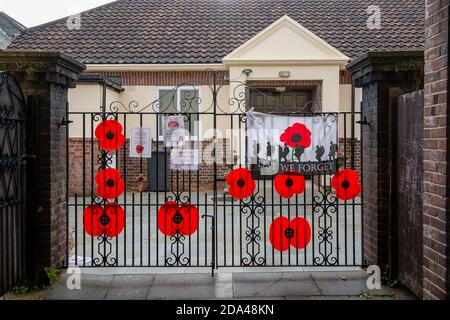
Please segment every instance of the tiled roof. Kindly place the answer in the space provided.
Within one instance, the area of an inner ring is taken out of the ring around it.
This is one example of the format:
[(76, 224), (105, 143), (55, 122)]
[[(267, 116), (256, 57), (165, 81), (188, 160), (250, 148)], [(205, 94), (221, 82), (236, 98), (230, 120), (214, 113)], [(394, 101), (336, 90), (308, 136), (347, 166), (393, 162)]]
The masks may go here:
[(27, 28), (3, 12), (0, 12), (0, 28), (3, 32), (9, 36), (13, 37), (19, 35), (22, 31), (26, 29)]
[[(355, 58), (367, 51), (423, 50), (424, 22), (424, 0), (120, 0), (86, 12), (81, 15), (81, 30), (71, 30), (67, 29), (67, 19), (63, 19), (27, 30), (12, 43), (8, 50), (60, 50), (87, 64), (135, 64), (218, 63), (228, 54), (284, 15), (289, 16), (351, 58)], [(381, 10), (381, 29), (367, 29), (368, 10), (369, 5), (378, 5)]]

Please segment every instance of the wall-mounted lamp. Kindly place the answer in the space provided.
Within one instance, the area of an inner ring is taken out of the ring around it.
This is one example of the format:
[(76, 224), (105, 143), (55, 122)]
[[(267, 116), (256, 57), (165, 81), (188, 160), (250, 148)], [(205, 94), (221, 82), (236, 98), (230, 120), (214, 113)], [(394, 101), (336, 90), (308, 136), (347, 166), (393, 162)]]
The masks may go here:
[(245, 69), (242, 71), (247, 77), (251, 76), (249, 75), (254, 71), (251, 69)]
[(276, 87), (275, 90), (277, 93), (282, 93), (286, 92), (287, 88), (285, 87)]
[(279, 77), (284, 78), (289, 78), (291, 74), (290, 71), (280, 71), (279, 73)]

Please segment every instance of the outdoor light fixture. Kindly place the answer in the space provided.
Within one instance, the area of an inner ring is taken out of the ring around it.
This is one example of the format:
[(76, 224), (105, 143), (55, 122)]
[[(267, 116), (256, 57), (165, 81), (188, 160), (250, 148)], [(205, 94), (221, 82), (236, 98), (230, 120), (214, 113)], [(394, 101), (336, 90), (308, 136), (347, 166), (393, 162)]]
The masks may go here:
[(251, 76), (249, 75), (254, 71), (251, 69), (245, 69), (242, 71), (247, 77)]
[(282, 93), (286, 92), (287, 88), (285, 87), (276, 87), (275, 90), (277, 93)]
[(279, 77), (284, 78), (289, 78), (291, 74), (290, 71), (280, 71), (279, 73)]

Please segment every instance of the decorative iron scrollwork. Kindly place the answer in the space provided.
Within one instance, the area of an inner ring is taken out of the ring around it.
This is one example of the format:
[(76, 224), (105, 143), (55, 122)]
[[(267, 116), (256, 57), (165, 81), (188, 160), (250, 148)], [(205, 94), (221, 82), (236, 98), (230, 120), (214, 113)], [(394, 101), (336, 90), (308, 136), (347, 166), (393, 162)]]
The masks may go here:
[(264, 197), (257, 195), (253, 195), (247, 199), (241, 200), (241, 214), (245, 217), (246, 225), (245, 236), (246, 246), (245, 244), (246, 251), (245, 255), (241, 259), (241, 264), (244, 266), (263, 266), (266, 264), (266, 260), (261, 251), (262, 242), (261, 231), (261, 220), (264, 219), (265, 212), (265, 201)]
[(337, 265), (337, 259), (338, 251), (333, 249), (338, 246), (334, 243), (334, 229), (339, 226), (333, 226), (333, 215), (336, 215), (338, 210), (338, 200), (331, 190), (332, 188), (320, 190), (320, 186), (319, 189), (313, 197), (313, 214), (318, 215), (318, 225), (317, 238), (319, 242), (318, 245), (318, 252), (314, 252), (313, 261), (313, 265), (324, 266), (330, 266)]

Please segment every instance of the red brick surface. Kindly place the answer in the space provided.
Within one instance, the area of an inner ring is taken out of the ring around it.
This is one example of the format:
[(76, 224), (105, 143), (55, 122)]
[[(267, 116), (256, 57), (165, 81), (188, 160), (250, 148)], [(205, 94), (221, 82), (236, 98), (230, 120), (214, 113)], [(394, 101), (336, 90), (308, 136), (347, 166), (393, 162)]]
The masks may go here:
[(448, 163), (449, 113), (447, 102), (448, 98), (448, 0), (426, 0), (425, 35), (425, 96), (424, 119), (424, 138), (423, 142), (424, 154), (424, 193), (423, 218), (424, 228), (423, 295), (423, 299), (445, 299), (449, 297), (449, 220), (448, 216), (449, 208), (449, 167)]

